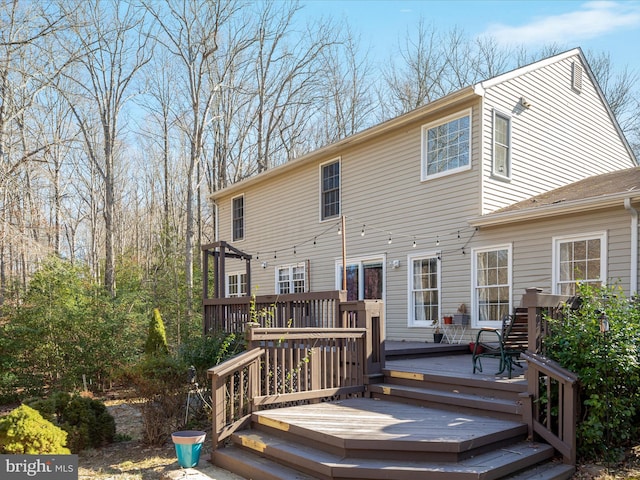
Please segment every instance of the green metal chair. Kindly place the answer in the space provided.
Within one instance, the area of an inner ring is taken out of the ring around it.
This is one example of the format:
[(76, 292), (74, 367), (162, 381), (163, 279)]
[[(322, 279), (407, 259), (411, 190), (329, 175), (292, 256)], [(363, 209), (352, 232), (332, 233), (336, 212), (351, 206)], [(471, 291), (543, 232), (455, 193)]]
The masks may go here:
[(504, 315), (501, 328), (483, 328), (478, 331), (472, 354), (473, 373), (482, 372), (482, 366), (481, 359), (489, 357), (499, 359), (499, 370), (495, 375), (502, 375), (506, 369), (510, 378), (512, 378), (513, 366), (523, 367), (518, 360), (521, 353), (528, 349), (528, 323), (527, 310), (523, 308), (517, 308), (513, 315)]

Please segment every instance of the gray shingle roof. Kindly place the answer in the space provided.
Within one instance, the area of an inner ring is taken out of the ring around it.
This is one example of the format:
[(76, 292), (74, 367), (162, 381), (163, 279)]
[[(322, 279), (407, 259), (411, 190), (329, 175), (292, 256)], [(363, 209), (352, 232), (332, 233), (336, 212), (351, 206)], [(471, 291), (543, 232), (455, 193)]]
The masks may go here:
[(492, 213), (496, 214), (520, 211), (528, 209), (533, 209), (573, 201), (591, 199), (629, 192), (633, 192), (640, 195), (640, 167), (632, 168), (594, 176), (570, 184), (535, 196), (501, 209)]

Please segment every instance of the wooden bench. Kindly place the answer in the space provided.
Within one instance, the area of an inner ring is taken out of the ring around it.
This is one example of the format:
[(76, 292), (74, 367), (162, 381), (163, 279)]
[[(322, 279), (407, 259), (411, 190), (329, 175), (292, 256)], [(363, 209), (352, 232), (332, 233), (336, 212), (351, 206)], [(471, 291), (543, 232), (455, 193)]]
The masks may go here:
[(528, 344), (528, 316), (526, 308), (517, 308), (514, 313), (503, 318), (501, 328), (482, 328), (477, 334), (472, 356), (473, 368), (473, 373), (482, 372), (481, 358), (485, 357), (500, 358), (499, 370), (495, 375), (500, 375), (507, 369), (509, 378), (511, 378), (514, 365), (523, 368), (518, 359), (521, 353), (527, 350)]

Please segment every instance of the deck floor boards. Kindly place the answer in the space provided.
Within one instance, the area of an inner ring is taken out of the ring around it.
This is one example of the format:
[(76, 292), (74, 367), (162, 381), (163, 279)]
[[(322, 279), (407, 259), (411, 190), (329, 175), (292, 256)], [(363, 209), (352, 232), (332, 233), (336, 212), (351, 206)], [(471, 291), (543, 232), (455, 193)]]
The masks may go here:
[(279, 425), (281, 429), (289, 430), (293, 427), (300, 431), (314, 432), (331, 437), (362, 444), (364, 438), (370, 442), (386, 442), (444, 444), (454, 445), (475, 442), (484, 437), (489, 437), (501, 434), (507, 430), (520, 428), (523, 424), (516, 422), (435, 409), (389, 401), (362, 398), (290, 407), (253, 413), (259, 423), (267, 425)]

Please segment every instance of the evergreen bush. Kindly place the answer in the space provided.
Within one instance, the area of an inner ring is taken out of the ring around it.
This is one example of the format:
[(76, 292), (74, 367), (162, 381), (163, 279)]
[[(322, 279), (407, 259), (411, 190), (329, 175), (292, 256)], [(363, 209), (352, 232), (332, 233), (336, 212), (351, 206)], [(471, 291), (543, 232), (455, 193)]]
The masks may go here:
[(149, 329), (147, 339), (145, 346), (145, 355), (167, 355), (169, 352), (165, 328), (160, 312), (158, 308), (154, 308), (152, 318), (149, 325)]
[(61, 392), (56, 392), (46, 399), (29, 402), (29, 405), (37, 410), (46, 418), (57, 425), (68, 433), (67, 441), (69, 449), (75, 453), (87, 448), (97, 448), (113, 442), (116, 430), (115, 420), (102, 402), (93, 399)]
[(0, 419), (0, 453), (5, 454), (69, 454), (70, 450), (66, 446), (67, 433), (63, 430), (44, 418), (38, 411), (26, 405), (22, 405)]
[(550, 320), (550, 334), (545, 339), (546, 354), (579, 376), (581, 411), (577, 426), (578, 456), (589, 461), (596, 459), (615, 460), (624, 448), (640, 439), (640, 360), (640, 305), (634, 301), (629, 301), (619, 287), (597, 287), (582, 284), (579, 288), (579, 308), (573, 310), (567, 309), (561, 321)]

